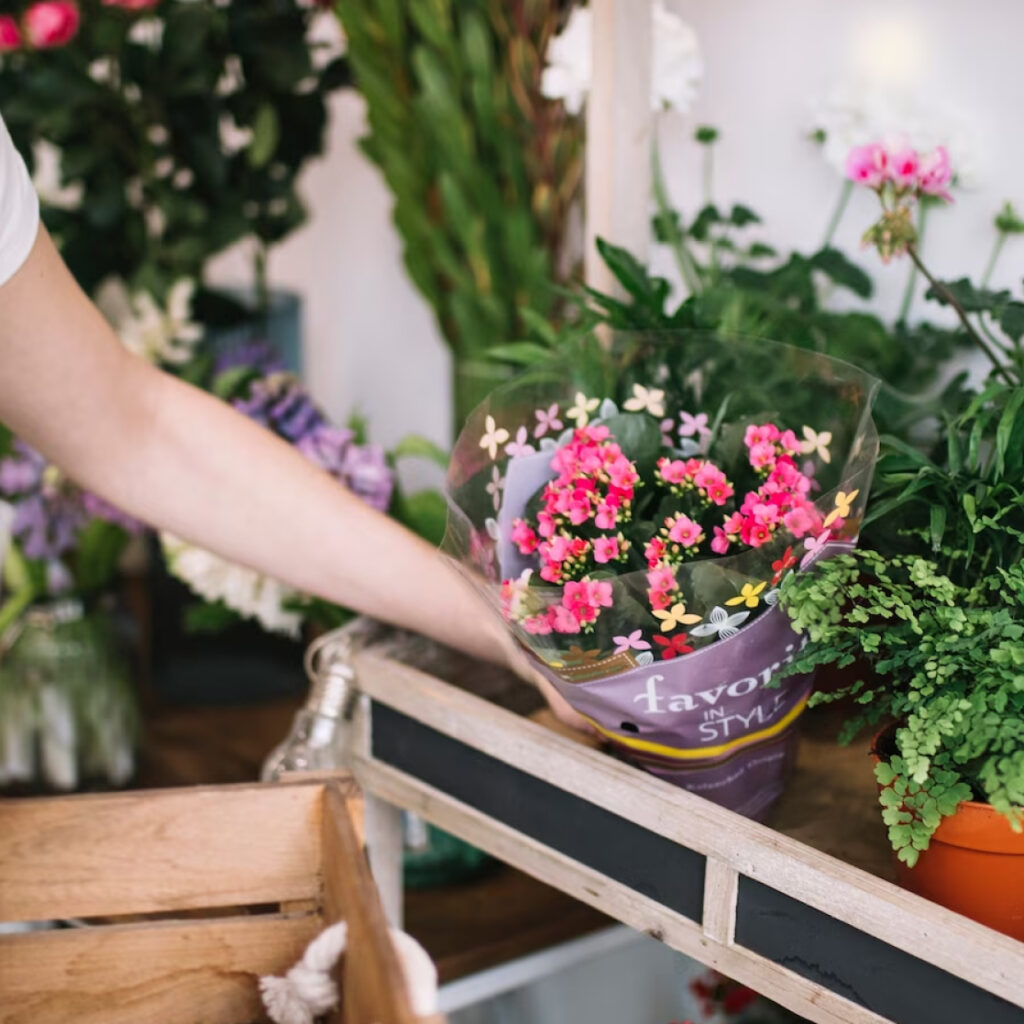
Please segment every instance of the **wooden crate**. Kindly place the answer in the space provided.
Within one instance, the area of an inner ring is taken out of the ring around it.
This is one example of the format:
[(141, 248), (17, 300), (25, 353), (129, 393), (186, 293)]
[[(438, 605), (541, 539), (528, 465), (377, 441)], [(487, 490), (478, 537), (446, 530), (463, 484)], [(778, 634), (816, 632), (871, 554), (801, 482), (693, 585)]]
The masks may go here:
[[(806, 842), (746, 819), (369, 648), (354, 658), (358, 684), (363, 694), (354, 725), (352, 768), (367, 797), (370, 856), (386, 907), (400, 906), (394, 816), (388, 824), (388, 806), (405, 808), (611, 916), (740, 981), (819, 1024), (1024, 1024), (1024, 945), (925, 900)], [(867, 803), (848, 817), (852, 830), (875, 818), (869, 766), (863, 766)]]
[(286, 973), (324, 926), (344, 919), (349, 925), (349, 951), (341, 968), (342, 1005), (331, 1024), (410, 1024), (414, 1022), (362, 843), (362, 800), (351, 777), (328, 780), (0, 801), (0, 921), (84, 920), (93, 926), (0, 935), (0, 1023), (15, 1024), (241, 1024), (264, 1019), (257, 987), (259, 975)]

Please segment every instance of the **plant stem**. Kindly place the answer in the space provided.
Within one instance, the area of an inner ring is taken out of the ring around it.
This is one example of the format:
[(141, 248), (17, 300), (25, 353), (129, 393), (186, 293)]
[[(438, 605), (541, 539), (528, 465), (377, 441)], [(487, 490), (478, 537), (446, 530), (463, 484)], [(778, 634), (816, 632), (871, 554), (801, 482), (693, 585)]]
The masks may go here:
[(831, 246), (836, 232), (848, 205), (853, 192), (853, 182), (847, 179), (842, 184), (838, 199), (825, 233), (821, 248), (826, 249)]
[(656, 139), (652, 147), (652, 185), (657, 211), (669, 234), (669, 244), (682, 280), (691, 294), (698, 294), (703, 290), (696, 262), (686, 245), (683, 233), (676, 225), (665, 185), (658, 144)]
[(705, 206), (710, 206), (712, 202), (713, 160), (713, 143), (708, 143), (704, 144), (703, 167), (703, 200)]
[(1007, 236), (1006, 232), (999, 231), (985, 269), (980, 281), (980, 287), (985, 289), (988, 285), (992, 274), (993, 273)]
[[(898, 316), (898, 323), (905, 323), (907, 319), (917, 285), (918, 269), (917, 264), (911, 264)], [(924, 241), (924, 233), (927, 217), (927, 207), (922, 202), (918, 209), (917, 238), (917, 246)]]
[(954, 309), (962, 325), (970, 337), (991, 362), (998, 373), (1012, 386), (1016, 386), (1016, 382), (1005, 365), (1002, 364), (992, 350), (970, 322), (964, 309), (947, 287), (930, 273), (921, 260), (914, 245), (908, 245), (907, 251), (917, 268), (938, 295)]

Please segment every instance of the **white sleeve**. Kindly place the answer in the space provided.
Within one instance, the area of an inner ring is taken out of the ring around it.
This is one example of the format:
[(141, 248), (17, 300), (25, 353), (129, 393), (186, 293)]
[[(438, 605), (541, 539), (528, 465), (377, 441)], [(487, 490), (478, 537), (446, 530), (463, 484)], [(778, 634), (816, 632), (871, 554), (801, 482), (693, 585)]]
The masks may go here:
[(39, 203), (24, 162), (14, 146), (3, 120), (0, 115), (0, 285), (4, 284), (20, 267), (27, 257), (34, 243), (39, 223)]

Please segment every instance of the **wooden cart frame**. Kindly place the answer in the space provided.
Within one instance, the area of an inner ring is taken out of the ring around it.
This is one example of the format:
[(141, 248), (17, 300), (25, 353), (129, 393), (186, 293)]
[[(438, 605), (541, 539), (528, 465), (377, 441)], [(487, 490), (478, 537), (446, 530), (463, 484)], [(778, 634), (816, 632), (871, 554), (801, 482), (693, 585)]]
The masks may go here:
[(1024, 945), (768, 828), (726, 810), (398, 662), (365, 651), (353, 658), (362, 696), (354, 719), (351, 767), (367, 797), (367, 834), (375, 877), (391, 917), (401, 915), (399, 808), (404, 808), (683, 953), (718, 969), (819, 1024), (1020, 1024), (1024, 1019)]
[(264, 1019), (256, 981), (262, 974), (284, 975), (301, 957), (307, 944), (328, 924), (344, 920), (348, 925), (348, 948), (340, 973), (342, 1004), (330, 1024), (444, 1024), (413, 1017), (364, 851), (361, 796), (348, 776), (322, 781), (297, 781), (291, 784), (202, 787), (120, 794), (0, 801), (0, 921), (92, 919), (91, 926), (0, 935), (0, 1023), (8, 1024), (233, 1024)]

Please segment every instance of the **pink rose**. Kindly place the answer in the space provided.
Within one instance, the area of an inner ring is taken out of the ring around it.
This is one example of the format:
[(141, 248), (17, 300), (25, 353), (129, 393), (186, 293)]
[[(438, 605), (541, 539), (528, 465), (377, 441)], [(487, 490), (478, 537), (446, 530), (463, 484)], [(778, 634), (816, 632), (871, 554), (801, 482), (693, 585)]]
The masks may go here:
[(41, 0), (28, 8), (23, 17), (23, 27), (26, 39), (31, 46), (39, 49), (58, 47), (67, 44), (77, 33), (80, 23), (80, 14), (76, 3), (71, 0)]
[(849, 151), (846, 162), (846, 173), (848, 178), (854, 182), (873, 188), (878, 188), (885, 182), (889, 168), (887, 152), (881, 144), (875, 143), (870, 145), (855, 147)]
[(889, 154), (888, 160), (889, 174), (892, 181), (900, 188), (912, 187), (916, 186), (920, 161), (917, 152), (910, 148), (904, 148)]
[(17, 50), (21, 46), (22, 40), (21, 32), (17, 23), (13, 17), (3, 14), (0, 18), (0, 53)]
[(917, 185), (922, 194), (937, 196), (947, 201), (953, 201), (947, 189), (952, 177), (948, 151), (944, 146), (938, 146), (935, 150), (921, 158), (917, 178)]

